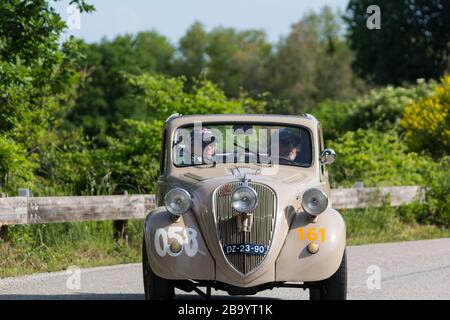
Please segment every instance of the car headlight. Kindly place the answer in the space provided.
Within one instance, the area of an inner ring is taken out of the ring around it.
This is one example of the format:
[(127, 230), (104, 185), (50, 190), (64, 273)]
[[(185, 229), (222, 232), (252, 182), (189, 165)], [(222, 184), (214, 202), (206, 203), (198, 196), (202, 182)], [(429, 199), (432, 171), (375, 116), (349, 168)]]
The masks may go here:
[(257, 202), (257, 194), (255, 190), (249, 187), (245, 186), (241, 186), (234, 190), (231, 196), (232, 207), (237, 211), (241, 213), (247, 213), (251, 211), (256, 208)]
[(174, 188), (167, 193), (165, 197), (165, 204), (166, 208), (170, 213), (174, 215), (179, 216), (185, 213), (190, 209), (192, 202), (191, 196), (185, 189), (179, 188)]
[(327, 208), (328, 204), (328, 198), (324, 192), (316, 188), (312, 188), (304, 192), (302, 199), (302, 206), (305, 211), (312, 216), (316, 216), (322, 213)]

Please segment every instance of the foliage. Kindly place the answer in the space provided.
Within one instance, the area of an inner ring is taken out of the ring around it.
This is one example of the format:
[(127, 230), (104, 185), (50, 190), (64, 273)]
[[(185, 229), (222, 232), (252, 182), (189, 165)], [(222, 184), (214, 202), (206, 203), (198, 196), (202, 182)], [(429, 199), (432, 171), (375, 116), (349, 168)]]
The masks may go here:
[(196, 82), (191, 92), (185, 90), (186, 79), (182, 77), (172, 78), (159, 75), (143, 74), (142, 75), (130, 78), (130, 82), (139, 90), (139, 93), (143, 99), (144, 105), (149, 114), (155, 119), (164, 120), (173, 113), (188, 114), (212, 114), (235, 113), (243, 113), (247, 106), (261, 103), (247, 97), (235, 99), (228, 99), (222, 90), (216, 85), (209, 81), (204, 81)]
[(160, 143), (163, 121), (155, 120), (151, 122), (147, 122), (135, 120), (124, 120), (124, 122), (117, 127), (120, 135), (116, 138), (109, 138), (108, 143), (108, 148), (99, 151), (100, 157), (104, 159), (111, 171), (113, 181), (117, 181), (117, 191), (121, 190), (125, 190), (136, 193), (149, 193), (154, 192), (154, 187), (157, 180), (157, 172), (159, 165)]
[(423, 202), (410, 204), (399, 208), (399, 213), (405, 221), (416, 223), (441, 225), (448, 228), (450, 224), (450, 162), (448, 156), (444, 157), (437, 162), (428, 156), (409, 151), (405, 142), (400, 139), (398, 133), (392, 130), (384, 133), (371, 129), (365, 130), (360, 129), (346, 133), (331, 144), (339, 156), (339, 160), (330, 168), (330, 174), (332, 186), (352, 187), (355, 181), (362, 181), (366, 187), (373, 187), (403, 185), (419, 185), (425, 188), (425, 198)]
[[(80, 75), (77, 71), (81, 56), (77, 50), (76, 42), (72, 39), (60, 46), (58, 39), (66, 25), (45, 0), (29, 1), (12, 0), (0, 2), (0, 73), (0, 133), (3, 151), (7, 152), (1, 160), (0, 184), (13, 188), (18, 186), (12, 181), (29, 185), (35, 182), (40, 159), (39, 155), (48, 152), (51, 144), (50, 138), (57, 139), (56, 130), (60, 123), (60, 115), (65, 113), (73, 101), (73, 92)], [(91, 11), (92, 7), (81, 0), (71, 0), (83, 10)], [(7, 177), (17, 177), (13, 180), (6, 181)]]
[(425, 82), (419, 80), (415, 86), (397, 87), (389, 86), (377, 89), (373, 89), (364, 96), (345, 102), (327, 100), (319, 104), (314, 111), (314, 115), (323, 123), (325, 139), (335, 139), (349, 131), (354, 131), (360, 128), (366, 129), (371, 128), (381, 131), (388, 131), (393, 129), (400, 130), (399, 123), (406, 106), (422, 98), (426, 98), (431, 96), (436, 86), (435, 81)]
[(32, 173), (36, 166), (32, 161), (26, 157), (26, 151), (22, 145), (16, 143), (10, 138), (0, 135), (0, 181), (3, 181), (0, 185), (0, 191), (8, 191), (11, 185), (15, 187), (20, 184), (24, 185), (31, 180), (33, 177)]
[(448, 156), (445, 156), (436, 164), (436, 170), (430, 171), (427, 177), (426, 193), (424, 202), (420, 203), (415, 203), (401, 207), (399, 211), (405, 220), (414, 221), (424, 224), (432, 224), (450, 227), (450, 160)]
[(190, 82), (195, 78), (204, 78), (204, 71), (206, 70), (207, 60), (207, 56), (206, 52), (208, 44), (208, 34), (200, 22), (195, 22), (190, 27), (185, 34), (180, 40), (178, 46), (178, 50), (180, 54), (180, 58), (175, 61), (175, 69), (177, 75), (184, 75)]
[(156, 32), (141, 32), (134, 36), (129, 35), (119, 36), (112, 41), (103, 40), (98, 44), (87, 44), (80, 42), (81, 51), (86, 57), (84, 68), (87, 79), (79, 89), (77, 94), (76, 105), (67, 116), (64, 128), (68, 130), (81, 126), (89, 137), (95, 138), (98, 145), (106, 146), (107, 135), (114, 135), (115, 131), (112, 124), (117, 123), (124, 119), (131, 118), (144, 118), (149, 114), (141, 106), (139, 101), (134, 98), (134, 93), (127, 80), (126, 74), (136, 75), (147, 72), (163, 73), (167, 74), (171, 72), (174, 49), (167, 39)]
[(428, 188), (426, 196), (426, 201), (422, 208), (425, 209), (419, 217), (419, 221), (424, 222), (445, 225), (450, 228), (450, 156), (445, 156), (439, 162), (438, 169), (430, 175), (429, 180)]
[(450, 154), (450, 76), (443, 78), (440, 86), (436, 88), (434, 93), (431, 97), (419, 99), (407, 105), (405, 108), (403, 117), (401, 121), (401, 125), (405, 131), (405, 133), (409, 146), (414, 150), (427, 150), (433, 154), (438, 155)]
[(366, 187), (379, 186), (412, 185), (422, 185), (426, 186), (428, 182), (426, 178), (427, 172), (435, 169), (435, 165), (428, 157), (419, 155), (408, 151), (407, 147), (394, 131), (382, 132), (371, 129), (365, 130), (359, 129), (356, 131), (350, 131), (340, 137), (335, 141), (330, 142), (330, 146), (334, 148), (340, 159), (330, 169), (330, 175), (332, 179), (332, 185), (351, 187), (355, 181), (362, 181)]
[[(450, 2), (446, 0), (379, 0), (375, 2), (370, 0), (351, 0), (348, 5), (345, 19), (348, 25), (349, 32), (348, 37), (351, 47), (356, 52), (355, 68), (362, 77), (380, 85), (392, 84), (400, 85), (406, 82), (413, 83), (419, 78), (432, 79), (437, 79), (442, 76), (446, 68), (449, 55), (450, 30), (449, 26), (450, 16)], [(379, 5), (381, 12), (381, 30), (368, 30), (367, 25), (367, 8), (373, 4)]]
[(219, 85), (224, 91), (227, 96), (238, 97), (242, 89), (254, 95), (264, 90), (267, 79), (268, 65), (272, 51), (272, 45), (268, 42), (265, 32), (257, 30), (247, 30), (238, 32), (231, 28), (215, 28), (208, 36), (208, 46), (206, 52), (209, 58), (206, 73), (206, 78)]
[(52, 113), (59, 108), (58, 100), (71, 89), (70, 85), (75, 79), (74, 68), (77, 56), (73, 41), (65, 43), (63, 50), (59, 50), (58, 37), (65, 28), (65, 24), (61, 19), (45, 1), (23, 1), (16, 0), (5, 2), (0, 4), (0, 55), (0, 89), (2, 93), (0, 100), (1, 109), (0, 118), (0, 132), (12, 131), (16, 138), (22, 142), (29, 137), (40, 136), (41, 131), (46, 129)]
[(353, 59), (353, 54), (340, 36), (341, 32), (341, 26), (337, 17), (328, 7), (324, 7), (320, 14), (310, 13), (306, 15), (297, 23), (292, 26), (290, 34), (281, 40), (277, 47), (277, 51), (271, 64), (269, 85), (268, 89), (279, 99), (289, 99), (291, 106), (286, 110), (278, 110), (278, 112), (294, 114), (311, 110), (315, 104), (326, 99), (345, 100), (355, 96), (363, 86), (360, 80), (355, 77), (350, 69)]

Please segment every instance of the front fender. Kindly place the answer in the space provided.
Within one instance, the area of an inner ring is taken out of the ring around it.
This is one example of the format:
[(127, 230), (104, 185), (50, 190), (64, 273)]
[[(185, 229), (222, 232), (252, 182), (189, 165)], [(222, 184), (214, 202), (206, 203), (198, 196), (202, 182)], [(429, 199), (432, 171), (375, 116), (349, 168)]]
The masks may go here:
[[(150, 266), (153, 272), (161, 278), (170, 279), (182, 279), (215, 280), (215, 263), (206, 245), (199, 227), (191, 211), (187, 212), (176, 222), (171, 221), (171, 214), (162, 206), (151, 211), (145, 219), (144, 230), (145, 242)], [(173, 253), (170, 249), (170, 242), (176, 242), (180, 245), (181, 251), (177, 253)]]
[[(342, 217), (336, 210), (330, 208), (318, 216), (317, 222), (311, 224), (306, 213), (296, 215), (291, 225), (284, 244), (276, 262), (276, 281), (299, 282), (306, 282), (323, 280), (328, 278), (336, 272), (341, 262), (346, 244), (346, 229), (344, 221)], [(307, 247), (310, 242), (315, 242), (319, 244), (319, 251), (313, 255), (308, 251)], [(306, 234), (311, 228), (315, 228), (318, 236), (317, 240), (307, 239)], [(321, 228), (324, 233), (323, 242), (318, 232)], [(300, 235), (299, 228), (303, 228), (303, 240), (300, 239)]]

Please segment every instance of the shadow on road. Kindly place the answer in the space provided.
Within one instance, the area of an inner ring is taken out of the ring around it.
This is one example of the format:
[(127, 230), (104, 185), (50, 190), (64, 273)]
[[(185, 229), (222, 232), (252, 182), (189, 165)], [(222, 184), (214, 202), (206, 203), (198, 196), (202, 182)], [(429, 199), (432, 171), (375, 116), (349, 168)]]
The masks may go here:
[[(21, 295), (23, 294), (0, 295), (0, 300), (144, 300), (144, 294), (105, 294), (77, 293), (79, 294), (55, 295)], [(213, 295), (210, 300), (280, 300), (274, 298), (255, 296), (237, 296), (217, 295)], [(181, 294), (176, 294), (176, 300), (206, 300), (198, 295)]]
[(6, 295), (0, 295), (0, 300), (143, 300), (144, 296), (141, 294), (94, 294), (81, 293), (77, 294), (55, 295), (43, 295), (35, 294), (37, 295), (29, 294), (22, 294), (14, 295), (16, 294)]

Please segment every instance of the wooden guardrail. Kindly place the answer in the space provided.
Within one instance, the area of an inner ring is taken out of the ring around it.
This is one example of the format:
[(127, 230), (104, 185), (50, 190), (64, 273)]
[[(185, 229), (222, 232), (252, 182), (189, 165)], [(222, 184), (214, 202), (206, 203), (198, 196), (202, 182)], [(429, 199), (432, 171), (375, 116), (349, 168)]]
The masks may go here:
[[(6, 197), (0, 198), (0, 238), (7, 238), (7, 225), (20, 224), (32, 224), (83, 221), (115, 220), (116, 232), (118, 236), (123, 236), (125, 226), (124, 221), (132, 219), (142, 219), (151, 209), (155, 208), (155, 195), (113, 195), (111, 196), (77, 196), (55, 197)], [(386, 205), (394, 207), (410, 203), (423, 197), (423, 188), (416, 186), (403, 186), (399, 187), (331, 189), (331, 200), (335, 209), (345, 209), (370, 207), (378, 207)], [(389, 199), (390, 203), (386, 203)]]
[(78, 196), (56, 197), (20, 197), (0, 198), (0, 225), (23, 224), (33, 224), (63, 222), (86, 221), (117, 220), (142, 219), (146, 213), (155, 207), (155, 200), (154, 195), (114, 195), (110, 196)]
[(424, 201), (425, 191), (421, 186), (398, 186), (396, 187), (362, 188), (349, 188), (331, 189), (331, 200), (334, 208), (339, 209), (350, 209), (372, 207), (379, 207), (387, 205), (392, 207), (396, 207), (416, 201)]

